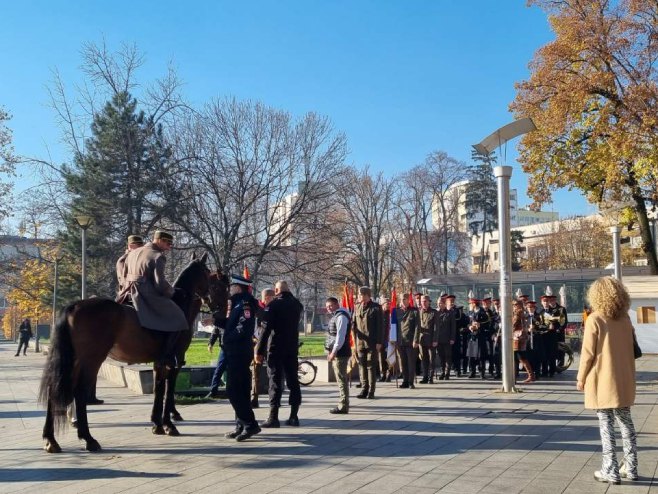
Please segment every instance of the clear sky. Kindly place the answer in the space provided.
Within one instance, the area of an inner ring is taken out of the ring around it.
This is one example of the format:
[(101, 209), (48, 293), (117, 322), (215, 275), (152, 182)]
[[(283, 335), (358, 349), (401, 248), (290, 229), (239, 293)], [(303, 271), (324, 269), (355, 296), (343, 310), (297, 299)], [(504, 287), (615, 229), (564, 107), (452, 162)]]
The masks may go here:
[[(528, 8), (522, 0), (369, 0), (169, 1), (41, 1), (3, 2), (0, 36), (0, 104), (11, 112), (16, 151), (27, 156), (45, 156), (47, 149), (58, 162), (67, 160), (52, 110), (48, 108), (46, 86), (51, 79), (51, 69), (58, 68), (67, 84), (80, 81), (80, 49), (85, 42), (100, 42), (104, 36), (110, 48), (116, 48), (123, 42), (136, 43), (147, 59), (137, 78), (146, 83), (163, 74), (170, 60), (185, 83), (184, 95), (198, 106), (214, 97), (233, 96), (252, 99), (298, 114), (313, 110), (326, 115), (349, 137), (350, 162), (393, 174), (414, 166), (433, 150), (442, 150), (456, 158), (469, 161), (472, 145), (512, 119), (507, 107), (514, 97), (514, 83), (528, 77), (528, 63), (537, 49), (553, 38), (544, 13), (536, 7)], [(594, 211), (577, 191), (558, 193), (551, 208), (564, 215)], [(512, 186), (519, 189), (519, 205), (525, 205), (526, 178), (514, 160), (516, 152), (510, 147), (507, 162), (515, 166)]]

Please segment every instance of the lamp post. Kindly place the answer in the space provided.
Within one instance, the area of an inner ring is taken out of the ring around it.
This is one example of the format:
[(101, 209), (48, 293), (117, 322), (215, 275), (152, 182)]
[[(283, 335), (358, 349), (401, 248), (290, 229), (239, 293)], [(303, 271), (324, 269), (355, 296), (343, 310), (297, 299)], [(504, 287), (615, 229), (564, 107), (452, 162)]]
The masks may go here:
[(81, 229), (82, 256), (81, 265), (81, 298), (84, 299), (86, 298), (86, 231), (91, 225), (93, 221), (93, 217), (86, 215), (78, 215), (74, 217), (78, 225)]
[[(512, 166), (496, 166), (494, 170), (494, 175), (497, 179), (498, 218), (500, 263), (499, 292), (501, 304), (502, 360), (502, 391), (506, 393), (516, 392), (515, 381), (514, 356), (512, 342), (512, 281), (511, 256), (510, 195), (510, 180), (512, 173)], [(489, 154), (510, 140), (536, 129), (535, 125), (529, 117), (512, 122), (498, 129), (488, 136), (481, 143), (472, 146), (479, 153), (485, 155)]]
[(620, 242), (621, 226), (610, 226), (610, 233), (612, 234), (613, 248), (614, 277), (621, 281), (622, 277), (621, 257), (620, 246)]

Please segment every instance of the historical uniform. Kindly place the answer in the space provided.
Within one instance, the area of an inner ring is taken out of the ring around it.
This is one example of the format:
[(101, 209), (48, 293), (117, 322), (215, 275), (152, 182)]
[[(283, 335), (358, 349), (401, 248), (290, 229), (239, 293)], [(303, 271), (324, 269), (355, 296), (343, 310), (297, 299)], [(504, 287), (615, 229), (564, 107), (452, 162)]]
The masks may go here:
[(130, 235), (127, 240), (128, 247), (123, 255), (117, 260), (115, 268), (116, 268), (116, 272), (118, 285), (118, 293), (122, 293), (125, 283), (126, 270), (125, 261), (128, 255), (131, 251), (141, 247), (145, 244), (142, 237), (138, 235)]
[(485, 379), (485, 364), (489, 357), (490, 339), (489, 332), (482, 331), (482, 327), (486, 328), (489, 323), (489, 317), (485, 311), (479, 306), (479, 300), (471, 299), (470, 302), (474, 303), (474, 307), (468, 312), (469, 320), (469, 330), (470, 332), (468, 340), (466, 357), (468, 357), (470, 370), (469, 378), (476, 378), (476, 371), (479, 371), (481, 379)]
[(491, 297), (488, 297), (482, 300), (483, 304), (482, 309), (487, 315), (489, 321), (481, 325), (480, 329), (484, 336), (487, 346), (487, 358), (489, 375), (493, 377), (495, 372), (494, 344), (496, 335), (495, 318), (495, 312), (491, 307)]
[(554, 318), (554, 324), (556, 335), (556, 349), (557, 363), (562, 366), (564, 365), (564, 352), (559, 350), (559, 343), (564, 343), (566, 339), (566, 329), (568, 321), (566, 308), (557, 303), (556, 297), (552, 295), (549, 301), (549, 310)]
[(400, 359), (403, 378), (400, 388), (414, 388), (414, 380), (416, 373), (417, 350), (412, 346), (416, 340), (419, 329), (419, 316), (418, 309), (409, 306), (406, 310), (402, 307), (396, 309), (398, 321), (398, 339), (397, 348)]
[(376, 344), (383, 345), (383, 328), (384, 324), (382, 307), (371, 299), (367, 304), (361, 303), (357, 305), (353, 317), (353, 332), (359, 364), (359, 373), (362, 392), (356, 397), (365, 398), (374, 398), (376, 383), (377, 350)]
[[(490, 363), (490, 374), (491, 372), (491, 364), (493, 367), (493, 373), (496, 379), (500, 379), (502, 376), (502, 339), (501, 314), (496, 306), (494, 305), (489, 314), (491, 319), (492, 334), (491, 338), (492, 344), (491, 348), (492, 352)], [(494, 302), (498, 300), (497, 298)]]
[[(230, 296), (230, 309), (226, 323), (223, 338), (223, 345), (227, 367), (227, 380), (226, 391), (230, 402), (235, 412), (236, 420), (236, 429), (225, 436), (240, 441), (247, 439), (261, 430), (255, 419), (250, 400), (251, 384), (251, 373), (250, 368), (253, 357), (253, 339), (258, 301), (244, 288), (243, 291)], [(250, 282), (242, 277), (233, 275), (231, 285), (251, 286)]]
[(536, 379), (540, 377), (542, 373), (542, 367), (544, 367), (544, 372), (548, 372), (546, 361), (546, 345), (545, 340), (547, 329), (544, 323), (543, 309), (537, 309), (535, 301), (529, 301), (526, 306), (526, 316), (528, 321), (529, 331), (529, 340), (526, 349), (526, 354), (531, 365), (534, 370)]
[[(177, 365), (174, 353), (177, 339), (180, 333), (189, 329), (188, 323), (182, 309), (172, 300), (175, 290), (165, 277), (166, 258), (162, 249), (155, 242), (149, 242), (141, 248), (131, 251), (125, 259), (125, 270), (124, 285), (119, 300), (129, 293), (141, 325), (145, 328), (161, 332), (168, 333), (163, 345), (163, 360), (166, 366), (173, 367)], [(154, 240), (173, 242), (173, 236), (165, 232), (157, 231), (154, 235)]]
[(459, 347), (458, 356), (456, 360), (456, 364), (458, 376), (462, 374), (466, 374), (468, 370), (469, 360), (466, 354), (469, 340), (471, 333), (469, 327), (470, 319), (463, 306), (455, 306), (456, 314), (456, 321), (457, 339), (458, 343), (455, 345)]
[(422, 369), (423, 377), (420, 384), (433, 383), (433, 378), (435, 362), (436, 348), (438, 341), (438, 322), (437, 311), (430, 307), (426, 309), (424, 308), (419, 309), (420, 322), (416, 342), (420, 348), (420, 352), (422, 363)]
[(449, 379), (452, 360), (452, 345), (456, 340), (456, 323), (453, 312), (445, 308), (440, 308), (437, 312), (437, 333), (436, 337), (437, 343), (437, 353), (439, 364), (441, 368), (440, 380)]

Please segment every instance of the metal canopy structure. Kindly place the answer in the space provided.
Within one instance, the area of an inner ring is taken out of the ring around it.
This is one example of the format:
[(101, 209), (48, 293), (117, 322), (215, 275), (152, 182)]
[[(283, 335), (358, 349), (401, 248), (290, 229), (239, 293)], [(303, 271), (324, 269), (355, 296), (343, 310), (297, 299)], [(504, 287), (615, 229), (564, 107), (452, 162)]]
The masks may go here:
[(514, 138), (537, 129), (533, 121), (529, 118), (523, 118), (510, 123), (500, 128), (488, 136), (478, 144), (473, 145), (473, 147), (479, 154), (487, 154), (491, 153), (508, 141)]

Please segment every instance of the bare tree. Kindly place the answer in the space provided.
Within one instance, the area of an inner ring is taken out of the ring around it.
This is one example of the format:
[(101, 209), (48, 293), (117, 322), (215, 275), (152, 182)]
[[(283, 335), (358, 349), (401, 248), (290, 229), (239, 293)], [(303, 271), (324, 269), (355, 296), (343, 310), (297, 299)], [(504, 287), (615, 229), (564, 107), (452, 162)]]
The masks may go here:
[(317, 232), (321, 231), (327, 202), (332, 193), (330, 183), (346, 155), (345, 136), (334, 131), (328, 118), (310, 113), (296, 120), (286, 113), (255, 102), (226, 99), (212, 102), (197, 113), (191, 113), (177, 125), (175, 149), (183, 155), (184, 173), (180, 175), (181, 201), (187, 205), (184, 209), (170, 208), (167, 213), (172, 222), (199, 245), (211, 251), (217, 264), (229, 269), (240, 268), (243, 262), (251, 263), (253, 276), (257, 277), (268, 256), (278, 252), (307, 252), (317, 245)]

